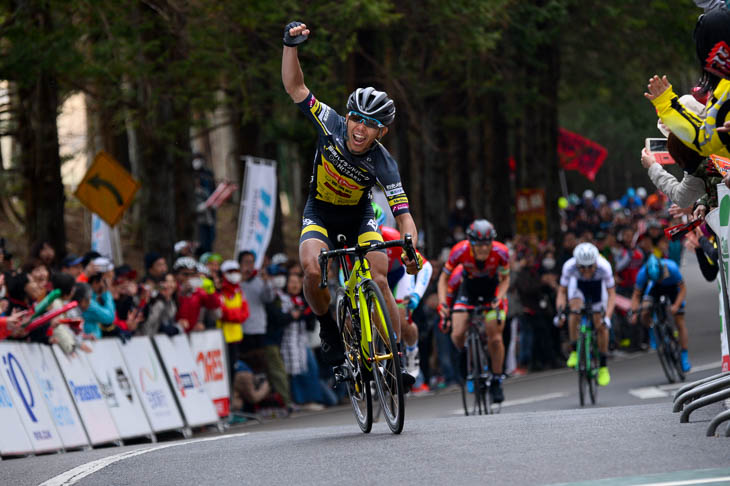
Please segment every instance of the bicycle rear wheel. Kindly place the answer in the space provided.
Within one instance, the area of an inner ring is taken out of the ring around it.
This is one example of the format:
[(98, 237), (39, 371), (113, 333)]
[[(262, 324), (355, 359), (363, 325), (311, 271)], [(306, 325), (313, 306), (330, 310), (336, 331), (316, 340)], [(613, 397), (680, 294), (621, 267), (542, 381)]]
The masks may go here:
[(363, 433), (369, 433), (372, 427), (373, 417), (372, 397), (370, 386), (370, 380), (365, 377), (366, 373), (361, 361), (361, 355), (360, 351), (361, 337), (359, 325), (353, 317), (352, 309), (344, 289), (338, 288), (336, 296), (336, 313), (337, 323), (343, 338), (346, 360), (344, 365), (348, 370), (349, 378), (346, 383), (348, 393), (356, 420)]
[(466, 416), (488, 414), (489, 408), (487, 401), (487, 394), (488, 392), (485, 380), (481, 378), (482, 371), (484, 367), (479, 350), (480, 342), (478, 336), (470, 329), (468, 333), (466, 345), (466, 350), (467, 370), (466, 381), (462, 386), (462, 402)]
[(591, 404), (595, 405), (597, 399), (598, 389), (597, 378), (599, 366), (600, 366), (599, 357), (595, 336), (592, 336), (590, 351), (590, 357), (586, 360), (589, 364), (589, 369), (587, 373), (588, 379), (588, 386)]
[(582, 333), (577, 343), (578, 369), (579, 402), (581, 407), (585, 405), (585, 398), (588, 384), (587, 367), (585, 348), (585, 337)]
[(366, 280), (362, 286), (367, 304), (366, 312), (369, 316), (372, 338), (370, 345), (370, 352), (373, 363), (372, 369), (384, 417), (391, 431), (397, 434), (401, 432), (404, 424), (405, 402), (401, 371), (400, 357), (397, 348), (391, 320), (382, 294), (376, 283), (371, 280)]
[(662, 369), (669, 383), (674, 383), (677, 381), (676, 370), (671, 361), (671, 350), (667, 348), (667, 341), (665, 338), (665, 331), (663, 323), (655, 323), (651, 331), (655, 333), (656, 350)]

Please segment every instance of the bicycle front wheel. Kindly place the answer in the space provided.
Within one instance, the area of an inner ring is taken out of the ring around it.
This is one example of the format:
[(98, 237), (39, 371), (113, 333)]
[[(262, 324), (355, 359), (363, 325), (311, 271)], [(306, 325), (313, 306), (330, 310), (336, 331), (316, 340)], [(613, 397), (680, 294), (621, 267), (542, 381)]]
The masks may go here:
[(356, 420), (363, 433), (369, 433), (372, 427), (373, 417), (372, 397), (370, 386), (370, 381), (366, 376), (365, 369), (361, 362), (361, 354), (360, 350), (361, 336), (359, 325), (353, 315), (352, 309), (344, 289), (338, 288), (336, 296), (336, 311), (337, 323), (342, 335), (346, 360), (344, 365), (348, 371), (347, 390)]
[(676, 325), (671, 312), (668, 313), (665, 330), (667, 334), (667, 353), (674, 368), (676, 376), (679, 381), (685, 381), (686, 376), (681, 364), (681, 347), (679, 343)]
[(397, 434), (402, 431), (404, 423), (405, 401), (401, 370), (400, 358), (390, 317), (386, 307), (385, 300), (377, 284), (371, 280), (366, 280), (362, 286), (366, 301), (372, 337), (370, 344), (370, 353), (373, 364), (372, 368), (376, 386), (384, 417), (391, 431)]
[(578, 361), (577, 365), (578, 373), (579, 397), (580, 406), (584, 406), (588, 383), (586, 352), (585, 353), (586, 344), (584, 335), (581, 335), (578, 340), (577, 351)]
[(592, 339), (590, 350), (590, 355), (587, 360), (589, 364), (588, 377), (588, 386), (591, 404), (595, 405), (597, 399), (598, 389), (597, 379), (598, 371), (600, 365), (597, 344), (594, 336)]
[(674, 383), (677, 381), (676, 370), (671, 361), (671, 349), (668, 348), (665, 333), (664, 324), (655, 323), (650, 332), (655, 332), (656, 351), (663, 371), (669, 383)]
[(488, 414), (489, 408), (487, 401), (487, 392), (486, 380), (481, 377), (484, 367), (479, 350), (480, 342), (478, 335), (470, 329), (468, 332), (467, 341), (465, 346), (467, 365), (466, 369), (467, 371), (466, 381), (462, 386), (462, 402), (466, 416)]

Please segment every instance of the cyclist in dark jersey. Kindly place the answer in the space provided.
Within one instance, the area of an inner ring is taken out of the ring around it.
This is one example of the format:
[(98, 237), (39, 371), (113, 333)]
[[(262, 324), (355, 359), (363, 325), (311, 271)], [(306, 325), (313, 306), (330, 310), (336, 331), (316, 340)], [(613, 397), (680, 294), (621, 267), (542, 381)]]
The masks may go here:
[[(397, 164), (380, 142), (395, 117), (395, 105), (386, 93), (370, 88), (359, 88), (350, 95), (347, 102), (348, 115), (343, 117), (330, 107), (316, 99), (305, 85), (296, 47), (307, 39), (310, 31), (305, 24), (293, 22), (285, 27), (282, 63), (282, 80), (287, 93), (313, 123), (319, 135), (308, 199), (305, 205), (299, 247), (300, 261), (305, 273), (304, 286), (305, 297), (320, 322), (323, 357), (329, 364), (336, 365), (344, 360), (343, 347), (335, 321), (329, 313), (330, 294), (327, 289), (319, 289), (320, 273), (318, 256), (322, 248), (334, 249), (338, 234), (346, 235), (348, 245), (381, 240), (370, 202), (372, 185), (378, 184), (383, 188), (400, 232), (411, 234), (416, 245), (417, 230), (409, 210), (408, 199), (402, 187)], [(384, 295), (396, 334), (400, 336), (400, 323), (398, 310), (387, 281), (388, 259), (385, 252), (371, 252), (367, 255), (373, 277)], [(409, 273), (416, 274), (420, 266), (419, 262), (401, 255)]]

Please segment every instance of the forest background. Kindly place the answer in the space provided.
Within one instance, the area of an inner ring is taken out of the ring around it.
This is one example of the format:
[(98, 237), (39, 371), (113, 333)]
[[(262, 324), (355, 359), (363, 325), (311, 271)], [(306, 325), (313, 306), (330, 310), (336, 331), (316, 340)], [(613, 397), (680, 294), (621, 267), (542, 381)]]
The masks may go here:
[[(638, 161), (645, 137), (658, 137), (655, 112), (643, 96), (649, 75), (666, 73), (679, 93), (688, 93), (700, 75), (691, 34), (700, 11), (690, 0), (580, 0), (337, 0), (268, 1), (254, 0), (157, 0), (98, 2), (87, 0), (12, 0), (0, 2), (0, 77), (7, 89), (0, 108), (0, 135), (12, 141), (12, 155), (0, 164), (1, 219), (13, 220), (24, 235), (8, 235), (26, 243), (47, 239), (63, 254), (71, 237), (80, 232), (78, 220), (69, 221), (69, 206), (78, 205), (60, 177), (64, 158), (59, 154), (58, 115), (65, 98), (82, 92), (85, 96), (90, 155), (102, 149), (116, 157), (143, 185), (121, 225), (126, 238), (141, 251), (158, 251), (169, 256), (174, 241), (194, 238), (195, 218), (192, 154), (195, 147), (209, 154), (216, 140), (209, 135), (224, 125), (234, 137), (226, 174), (216, 173), (218, 179), (232, 179), (240, 185), (243, 175), (243, 154), (277, 160), (280, 187), (292, 228), (297, 226), (306, 193), (317, 135), (283, 90), (280, 74), (283, 26), (291, 20), (304, 21), (314, 33), (299, 50), (306, 83), (319, 98), (343, 114), (346, 95), (356, 87), (371, 85), (387, 91), (397, 102), (397, 118), (384, 142), (399, 164), (416, 223), (423, 230), (428, 253), (438, 252), (447, 231), (447, 218), (456, 197), (465, 194), (476, 215), (492, 219), (501, 235), (514, 233), (515, 190), (522, 188), (546, 189), (548, 229), (558, 231), (557, 199), (560, 193), (557, 135), (561, 126), (606, 146), (609, 154), (594, 183), (573, 172), (568, 173), (569, 190), (578, 193), (588, 187), (615, 200), (631, 185), (654, 190)], [(271, 250), (295, 249), (298, 229), (287, 231), (287, 218), (278, 218)]]

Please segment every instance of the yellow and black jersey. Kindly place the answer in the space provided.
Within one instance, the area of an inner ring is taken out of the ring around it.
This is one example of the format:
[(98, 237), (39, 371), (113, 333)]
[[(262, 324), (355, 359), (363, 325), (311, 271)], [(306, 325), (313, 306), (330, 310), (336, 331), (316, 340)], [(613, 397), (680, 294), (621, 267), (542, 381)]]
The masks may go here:
[(705, 157), (714, 154), (730, 158), (730, 134), (717, 132), (716, 128), (722, 126), (728, 118), (730, 90), (730, 81), (722, 79), (719, 83), (706, 105), (706, 117), (702, 118), (682, 105), (678, 97), (673, 91), (671, 87), (652, 101), (659, 116), (668, 129), (687, 145)]
[(334, 212), (344, 206), (370, 206), (370, 190), (376, 183), (382, 187), (388, 200), (390, 208), (394, 216), (409, 212), (408, 199), (403, 189), (397, 163), (383, 146), (377, 141), (371, 150), (361, 155), (353, 155), (346, 147), (346, 119), (329, 106), (317, 100), (311, 92), (306, 99), (297, 105), (315, 125), (319, 136), (313, 167), (313, 173), (310, 186), (309, 199), (316, 199), (318, 207), (331, 205)]

